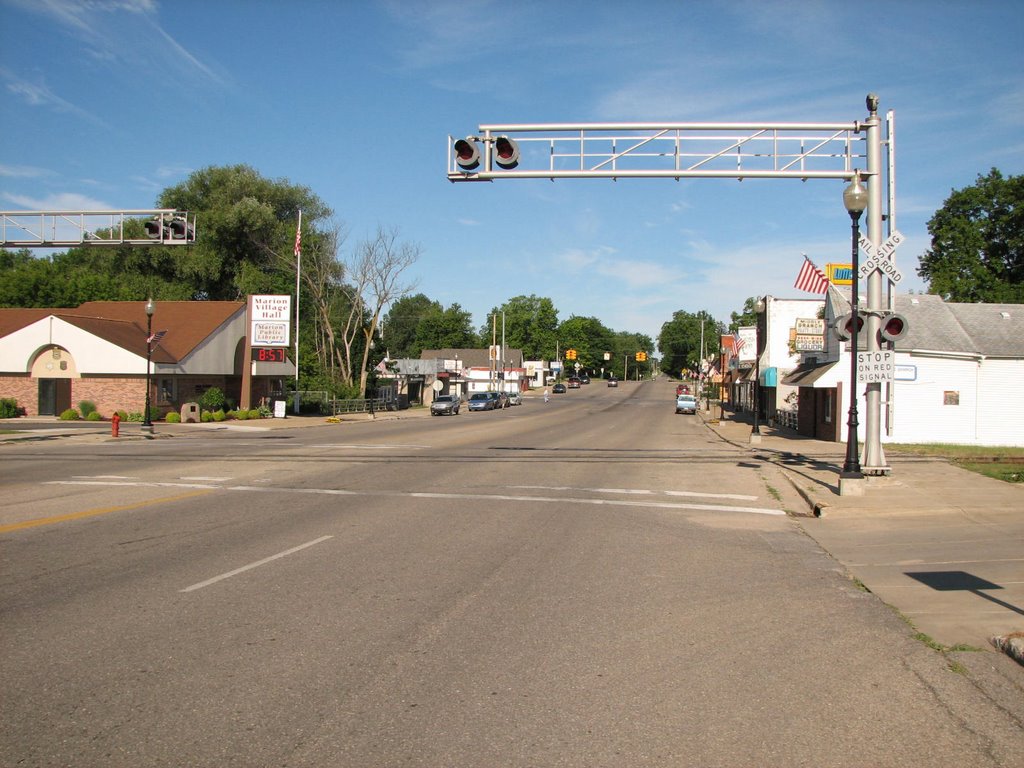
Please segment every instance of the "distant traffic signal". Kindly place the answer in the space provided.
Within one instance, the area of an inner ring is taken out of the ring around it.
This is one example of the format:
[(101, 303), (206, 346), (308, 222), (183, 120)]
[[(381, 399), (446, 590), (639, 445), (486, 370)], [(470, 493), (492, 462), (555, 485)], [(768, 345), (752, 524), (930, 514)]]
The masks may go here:
[(647, 359), (647, 353), (643, 351), (639, 351), (635, 353), (635, 360), (638, 362), (645, 362)]
[(565, 353), (565, 359), (570, 360), (577, 360), (577, 350), (573, 349), (567, 349)]

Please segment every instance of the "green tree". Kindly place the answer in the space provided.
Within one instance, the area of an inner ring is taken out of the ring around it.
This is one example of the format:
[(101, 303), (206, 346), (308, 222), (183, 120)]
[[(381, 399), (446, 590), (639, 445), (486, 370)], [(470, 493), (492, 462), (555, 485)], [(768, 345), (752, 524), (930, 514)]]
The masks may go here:
[(417, 331), (430, 311), (442, 311), (439, 303), (432, 300), (422, 293), (400, 298), (393, 303), (384, 317), (382, 325), (382, 338), (390, 356), (397, 359), (418, 358), (423, 348), (434, 348), (420, 346), (417, 340)]
[(507, 347), (522, 350), (526, 360), (540, 360), (549, 359), (555, 354), (558, 326), (558, 314), (551, 299), (534, 296), (520, 296), (509, 299), (501, 306), (493, 308), (488, 317), (488, 321), (481, 329), (480, 336), (489, 341), (492, 335), (490, 318), (496, 315), (499, 340), (501, 335), (502, 317), (504, 313), (505, 338)]
[(467, 348), (479, 346), (479, 339), (472, 329), (472, 315), (456, 303), (445, 309), (435, 301), (424, 315), (416, 331), (415, 342), (416, 358), (425, 349)]
[(185, 181), (164, 191), (158, 199), (158, 207), (186, 210), (197, 215), (198, 227), (196, 245), (186, 248), (179, 246), (154, 246), (150, 248), (172, 252), (176, 256), (176, 274), (190, 283), (196, 299), (237, 300), (251, 293), (294, 293), (296, 266), (293, 246), (299, 210), (303, 217), (303, 251), (309, 247), (309, 239), (318, 237), (317, 227), (332, 215), (330, 210), (309, 188), (281, 180), (268, 180), (246, 164), (222, 167), (208, 167), (195, 172)]
[(724, 328), (705, 309), (693, 314), (680, 309), (673, 313), (672, 319), (664, 324), (659, 335), (658, 344), (662, 354), (661, 369), (664, 373), (679, 377), (684, 370), (689, 370), (698, 366), (701, 356), (701, 340), (703, 331), (703, 348), (705, 359), (718, 357), (720, 346), (720, 336)]
[(745, 300), (742, 312), (737, 313), (734, 310), (731, 314), (731, 321), (728, 328), (729, 332), (735, 334), (740, 327), (747, 327), (756, 325), (757, 319), (757, 314), (755, 309), (757, 299), (754, 297), (749, 297)]
[(979, 176), (976, 185), (953, 191), (927, 225), (932, 238), (932, 247), (921, 256), (918, 274), (928, 282), (928, 291), (952, 302), (1024, 303), (1024, 175), (1005, 178), (994, 167), (987, 176)]
[[(558, 326), (558, 336), (560, 353), (564, 362), (565, 349), (575, 349), (577, 353), (577, 361), (582, 369), (593, 372), (599, 370), (604, 364), (604, 353), (612, 350), (615, 339), (614, 332), (602, 324), (597, 318), (577, 316), (573, 315)], [(573, 360), (567, 363), (569, 368), (573, 368)]]

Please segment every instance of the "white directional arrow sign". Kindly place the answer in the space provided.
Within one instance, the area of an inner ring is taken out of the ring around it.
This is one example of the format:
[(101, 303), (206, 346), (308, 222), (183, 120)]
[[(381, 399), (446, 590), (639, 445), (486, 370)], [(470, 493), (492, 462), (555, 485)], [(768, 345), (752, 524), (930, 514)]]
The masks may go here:
[(858, 274), (858, 279), (864, 279), (877, 269), (883, 272), (894, 285), (898, 285), (903, 280), (903, 274), (896, 266), (892, 260), (892, 256), (896, 249), (905, 239), (899, 231), (894, 231), (890, 237), (876, 249), (867, 237), (862, 235), (858, 242), (860, 248), (866, 256), (866, 260), (859, 265)]

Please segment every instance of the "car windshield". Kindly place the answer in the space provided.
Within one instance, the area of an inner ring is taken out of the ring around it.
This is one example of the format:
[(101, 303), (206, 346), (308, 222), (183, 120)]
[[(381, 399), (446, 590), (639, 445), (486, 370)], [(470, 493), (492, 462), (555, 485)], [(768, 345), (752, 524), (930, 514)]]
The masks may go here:
[(485, 393), (479, 393), (472, 395), (470, 399), (475, 400), (484, 400), (489, 399), (489, 395)]
[(451, 402), (453, 401), (453, 397), (451, 396), (440, 396), (436, 398), (435, 402)]

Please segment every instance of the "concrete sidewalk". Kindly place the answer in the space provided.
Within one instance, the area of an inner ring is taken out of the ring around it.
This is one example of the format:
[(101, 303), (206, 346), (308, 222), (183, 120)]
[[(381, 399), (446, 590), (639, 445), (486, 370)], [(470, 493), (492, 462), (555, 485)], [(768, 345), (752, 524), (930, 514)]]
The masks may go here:
[[(723, 439), (781, 468), (805, 503), (808, 517), (800, 525), (865, 587), (905, 616), (916, 629), (944, 648), (992, 648), (993, 638), (1010, 647), (1009, 653), (1024, 664), (1024, 638), (1008, 637), (1024, 630), (1024, 487), (969, 472), (941, 459), (886, 452), (892, 475), (868, 478), (863, 496), (839, 496), (839, 474), (845, 458), (845, 445), (804, 438), (787, 429), (761, 425), (761, 443), (750, 444), (752, 424), (742, 416), (726, 413), (724, 419), (716, 419), (703, 412), (706, 425)], [(1017, 684), (1024, 695), (1024, 672)]]

